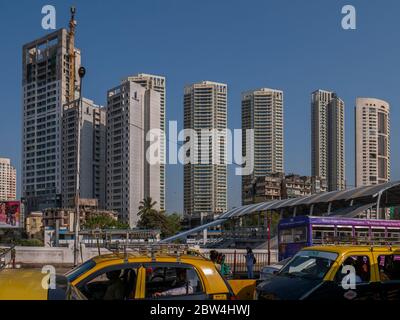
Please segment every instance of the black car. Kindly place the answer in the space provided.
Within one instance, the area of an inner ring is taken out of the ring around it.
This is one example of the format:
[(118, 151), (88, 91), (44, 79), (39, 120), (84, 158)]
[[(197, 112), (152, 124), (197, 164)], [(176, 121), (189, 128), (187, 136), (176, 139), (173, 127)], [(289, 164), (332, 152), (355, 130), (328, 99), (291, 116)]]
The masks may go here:
[[(341, 248), (336, 252), (332, 247), (324, 251), (320, 249), (303, 249), (282, 269), (272, 278), (259, 284), (256, 289), (256, 296), (258, 300), (383, 300), (400, 300), (400, 279), (394, 266), (400, 267), (400, 258), (386, 249), (358, 248), (347, 249)], [(374, 259), (378, 263), (372, 263)]]

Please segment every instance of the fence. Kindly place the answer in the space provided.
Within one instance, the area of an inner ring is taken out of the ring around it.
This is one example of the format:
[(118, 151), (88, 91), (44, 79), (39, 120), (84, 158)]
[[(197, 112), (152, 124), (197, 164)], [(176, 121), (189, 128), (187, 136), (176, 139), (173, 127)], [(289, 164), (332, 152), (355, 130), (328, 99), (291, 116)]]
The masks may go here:
[(0, 270), (3, 269), (4, 269), (12, 265), (15, 266), (15, 247), (13, 246), (11, 247), (0, 247)]
[[(20, 264), (35, 265), (51, 264), (60, 265), (71, 265), (73, 262), (73, 252), (72, 247), (68, 248), (56, 248), (34, 247), (17, 247), (13, 248), (0, 246), (0, 269), (13, 264), (14, 263), (13, 252), (16, 252), (16, 263)], [(218, 253), (221, 253), (225, 255), (225, 261), (230, 267), (234, 276), (247, 273), (245, 259), (246, 249), (217, 249)], [(268, 251), (264, 249), (255, 249), (253, 252), (257, 261), (254, 267), (254, 272), (259, 273), (260, 269), (268, 264)], [(110, 253), (106, 248), (101, 248), (100, 253), (97, 248), (91, 248), (82, 246), (82, 251), (79, 257), (79, 263), (83, 262), (99, 254)], [(271, 262), (272, 264), (278, 261), (278, 254), (277, 250), (271, 250)], [(203, 255), (209, 258), (209, 254), (212, 249), (202, 249), (199, 250)]]
[[(245, 258), (246, 250), (244, 249), (218, 249), (217, 252), (225, 255), (225, 263), (229, 265), (231, 269), (234, 276), (248, 272), (247, 271)], [(265, 267), (268, 263), (268, 250), (253, 250), (254, 255), (256, 259), (256, 263), (254, 266), (254, 272), (260, 272), (261, 268)], [(271, 250), (271, 258), (270, 260), (271, 264), (278, 262), (278, 254), (277, 250)], [(208, 259), (211, 250), (214, 249), (201, 249), (201, 251)]]

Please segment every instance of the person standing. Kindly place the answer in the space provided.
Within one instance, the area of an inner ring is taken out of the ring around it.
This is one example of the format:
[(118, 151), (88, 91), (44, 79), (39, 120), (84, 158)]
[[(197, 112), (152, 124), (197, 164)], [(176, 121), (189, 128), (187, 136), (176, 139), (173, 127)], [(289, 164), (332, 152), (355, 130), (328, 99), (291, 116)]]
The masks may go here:
[(221, 274), (225, 277), (230, 276), (231, 272), (230, 267), (227, 263), (226, 265), (225, 259), (226, 259), (225, 255), (220, 253), (218, 256), (217, 261), (217, 263), (221, 266), (220, 270)]
[(247, 271), (248, 279), (253, 279), (254, 277), (253, 269), (256, 262), (256, 260), (251, 248), (249, 247), (247, 247), (247, 253), (245, 256)]

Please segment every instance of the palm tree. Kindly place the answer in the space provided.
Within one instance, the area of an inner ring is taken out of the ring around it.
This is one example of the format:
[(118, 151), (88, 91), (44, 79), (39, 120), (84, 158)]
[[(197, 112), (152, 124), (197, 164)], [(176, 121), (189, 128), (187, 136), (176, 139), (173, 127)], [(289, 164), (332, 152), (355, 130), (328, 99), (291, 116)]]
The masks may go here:
[(162, 214), (153, 207), (158, 203), (155, 201), (153, 201), (151, 197), (145, 197), (140, 203), (139, 209), (138, 216), (141, 219), (138, 221), (138, 225), (140, 228), (153, 229), (161, 229), (162, 223), (163, 225), (163, 219), (164, 221)]
[(153, 214), (157, 211), (154, 208), (154, 207), (157, 203), (156, 201), (152, 201), (154, 200), (150, 197), (147, 197), (140, 201), (140, 203), (138, 215), (140, 217), (151, 214)]
[(172, 216), (167, 216), (164, 211), (159, 211), (154, 208), (157, 203), (151, 197), (147, 197), (140, 202), (138, 215), (140, 218), (138, 222), (138, 227), (148, 229), (156, 229), (161, 231), (161, 237), (169, 236), (174, 234), (180, 230), (180, 217), (176, 214), (170, 215)]

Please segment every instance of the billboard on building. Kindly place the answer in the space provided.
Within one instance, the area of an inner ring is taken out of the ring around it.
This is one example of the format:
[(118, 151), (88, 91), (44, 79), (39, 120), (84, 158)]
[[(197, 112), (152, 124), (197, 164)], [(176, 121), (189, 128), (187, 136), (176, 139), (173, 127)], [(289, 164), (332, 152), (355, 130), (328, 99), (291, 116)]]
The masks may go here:
[(0, 201), (0, 226), (4, 228), (10, 227), (13, 228), (19, 228), (20, 226), (21, 209), (21, 205), (20, 201)]

